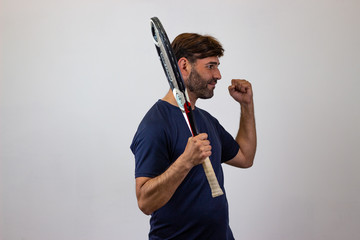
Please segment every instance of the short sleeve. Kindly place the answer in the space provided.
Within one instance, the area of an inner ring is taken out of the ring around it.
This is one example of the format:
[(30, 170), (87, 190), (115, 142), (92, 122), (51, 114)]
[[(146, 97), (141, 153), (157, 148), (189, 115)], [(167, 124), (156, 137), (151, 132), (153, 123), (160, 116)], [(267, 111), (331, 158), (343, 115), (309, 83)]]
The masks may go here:
[(132, 143), (130, 147), (135, 157), (135, 177), (155, 177), (159, 175), (165, 171), (169, 167), (170, 163), (169, 152), (166, 146), (168, 145), (165, 131), (161, 125), (149, 122), (151, 123), (141, 123), (135, 135)]
[(221, 152), (219, 158), (221, 158), (220, 162), (223, 163), (232, 159), (236, 156), (240, 148), (238, 144), (230, 133), (224, 129), (224, 128), (216, 118), (211, 115), (206, 111), (198, 108), (196, 113), (198, 118), (202, 120), (203, 124), (200, 122), (198, 122), (198, 126), (200, 126), (200, 130), (209, 133), (207, 134), (212, 134), (216, 135), (216, 142), (212, 142), (216, 150), (215, 144), (219, 144), (219, 148)]
[(219, 122), (218, 124), (218, 129), (221, 140), (222, 148), (222, 153), (221, 162), (223, 163), (232, 159), (236, 156), (240, 148), (238, 144), (230, 133), (225, 130)]

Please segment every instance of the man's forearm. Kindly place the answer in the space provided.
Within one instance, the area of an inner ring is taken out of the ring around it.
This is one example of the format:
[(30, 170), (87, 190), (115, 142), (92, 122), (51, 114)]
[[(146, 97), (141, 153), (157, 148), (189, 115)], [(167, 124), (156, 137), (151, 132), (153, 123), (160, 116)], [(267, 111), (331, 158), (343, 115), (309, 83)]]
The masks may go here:
[(241, 111), (240, 124), (236, 139), (240, 147), (240, 148), (244, 155), (247, 161), (252, 163), (253, 160), (255, 156), (256, 148), (257, 144), (256, 129), (255, 122), (254, 107), (253, 103), (249, 103), (251, 104), (245, 104), (241, 105)]
[(192, 168), (188, 166), (181, 160), (182, 156), (180, 156), (165, 172), (158, 176), (154, 178), (149, 179), (141, 186), (136, 186), (140, 188), (138, 194), (138, 200), (139, 208), (146, 214), (150, 214), (165, 205), (171, 198), (175, 192), (178, 187), (187, 175)]

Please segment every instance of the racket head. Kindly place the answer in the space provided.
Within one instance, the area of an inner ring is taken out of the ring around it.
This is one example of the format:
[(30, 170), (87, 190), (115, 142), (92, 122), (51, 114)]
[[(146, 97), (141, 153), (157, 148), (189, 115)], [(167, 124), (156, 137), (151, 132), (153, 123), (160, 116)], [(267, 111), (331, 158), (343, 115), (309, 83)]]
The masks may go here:
[(194, 136), (198, 134), (198, 132), (195, 121), (193, 115), (191, 104), (185, 86), (177, 61), (170, 42), (164, 29), (160, 21), (156, 16), (151, 19), (151, 29), (153, 40), (163, 68), (168, 80), (170, 86), (173, 92), (173, 94), (180, 109), (184, 115), (186, 121), (189, 126), (190, 130)]
[(168, 81), (169, 85), (172, 90), (178, 104), (181, 110), (185, 112), (184, 108), (185, 104), (189, 101), (183, 79), (179, 68), (177, 62), (176, 57), (174, 53), (167, 35), (160, 21), (156, 16), (151, 19), (151, 31), (153, 38), (154, 43), (158, 53), (160, 60)]

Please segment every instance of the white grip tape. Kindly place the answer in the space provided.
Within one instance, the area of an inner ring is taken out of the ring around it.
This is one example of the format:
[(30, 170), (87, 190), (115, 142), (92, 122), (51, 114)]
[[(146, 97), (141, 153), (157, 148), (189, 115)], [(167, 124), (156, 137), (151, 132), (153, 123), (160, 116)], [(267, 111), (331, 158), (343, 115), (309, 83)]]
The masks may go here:
[(211, 190), (212, 197), (214, 198), (216, 197), (224, 194), (218, 182), (213, 168), (209, 158), (206, 158), (203, 164), (202, 165), (204, 169), (205, 173), (206, 176), (210, 186)]

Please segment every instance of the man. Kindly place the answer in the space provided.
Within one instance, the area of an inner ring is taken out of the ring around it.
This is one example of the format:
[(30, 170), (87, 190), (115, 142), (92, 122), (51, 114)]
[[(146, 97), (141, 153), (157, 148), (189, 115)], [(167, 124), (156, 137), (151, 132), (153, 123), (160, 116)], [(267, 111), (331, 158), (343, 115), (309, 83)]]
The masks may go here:
[[(247, 168), (252, 166), (256, 149), (256, 135), (252, 86), (247, 80), (233, 79), (228, 89), (230, 94), (241, 105), (241, 113), (239, 129), (235, 139), (225, 130), (215, 118), (205, 111), (194, 106), (198, 98), (205, 99), (213, 97), (216, 82), (221, 79), (219, 58), (223, 55), (224, 50), (219, 42), (213, 37), (189, 33), (184, 33), (175, 38), (172, 45), (189, 96), (198, 129), (201, 134), (192, 137), (171, 90), (149, 110), (140, 124), (131, 145), (131, 149), (135, 156), (136, 195), (139, 207), (145, 214), (151, 215), (149, 239), (209, 239), (220, 240), (235, 239), (229, 226), (228, 207), (221, 164), (225, 162), (230, 165), (241, 168)], [(212, 198), (209, 186), (201, 164), (209, 156), (220, 185), (225, 194), (218, 197)]]

